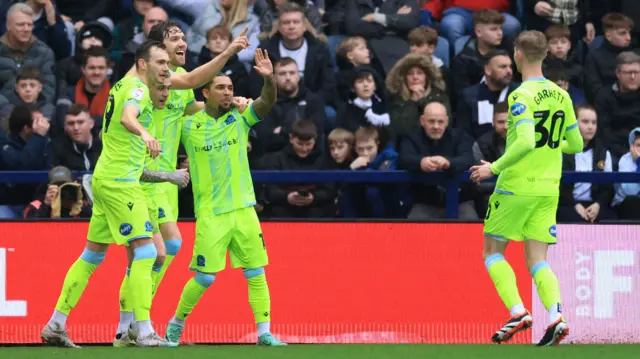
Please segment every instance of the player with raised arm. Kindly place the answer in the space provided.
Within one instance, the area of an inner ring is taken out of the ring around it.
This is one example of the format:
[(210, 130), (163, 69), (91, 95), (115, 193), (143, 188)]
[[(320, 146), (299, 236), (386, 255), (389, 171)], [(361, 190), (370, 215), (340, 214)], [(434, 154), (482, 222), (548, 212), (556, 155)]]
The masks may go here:
[[(169, 67), (172, 81), (166, 106), (154, 109), (152, 121), (155, 128), (155, 135), (161, 146), (162, 151), (156, 160), (151, 165), (160, 172), (156, 174), (168, 174), (176, 171), (178, 151), (181, 133), (181, 118), (185, 115), (192, 115), (204, 108), (204, 103), (196, 102), (193, 90), (187, 86), (191, 85), (186, 79), (191, 75), (183, 69), (187, 47), (185, 35), (177, 22), (168, 21), (155, 24), (149, 33), (148, 39), (162, 42), (166, 47), (169, 57)], [(178, 209), (178, 188), (170, 180), (163, 183), (144, 185), (150, 210), (156, 210), (155, 214), (150, 214), (151, 220), (156, 219), (153, 238), (158, 254), (151, 273), (153, 282), (152, 293), (153, 298), (168, 268), (180, 249), (182, 242), (182, 237), (177, 225)], [(130, 294), (128, 290), (128, 278), (125, 274), (120, 291), (120, 319), (113, 345), (117, 347), (132, 346), (137, 336), (137, 327), (133, 318)], [(222, 68), (228, 59), (249, 45), (244, 32), (232, 42), (225, 52), (202, 67), (206, 69), (201, 76), (207, 76), (210, 81)], [(242, 110), (248, 105), (246, 99), (236, 97), (233, 103)], [(176, 82), (187, 89), (175, 89)], [(208, 81), (198, 80), (200, 85)]]
[(230, 78), (222, 74), (214, 78), (203, 90), (206, 101), (206, 109), (183, 120), (182, 141), (187, 152), (192, 179), (196, 216), (196, 234), (190, 269), (196, 272), (194, 277), (188, 281), (184, 288), (175, 314), (167, 326), (166, 340), (178, 344), (184, 329), (186, 319), (206, 290), (214, 282), (217, 273), (225, 269), (227, 249), (229, 251), (233, 268), (242, 268), (248, 283), (250, 304), (257, 324), (258, 344), (272, 346), (286, 345), (270, 334), (270, 297), (264, 269), (269, 262), (260, 224), (254, 208), (256, 202), (247, 155), (248, 134), (252, 126), (269, 113), (277, 98), (276, 86), (273, 80), (273, 66), (266, 52), (259, 49), (255, 53), (255, 69), (264, 79), (261, 96), (242, 113), (232, 106), (233, 86)]
[(152, 225), (149, 219), (146, 199), (139, 181), (143, 171), (147, 150), (152, 158), (157, 157), (161, 150), (159, 143), (146, 129), (150, 126), (153, 107), (148, 88), (163, 82), (169, 76), (168, 55), (163, 44), (155, 41), (144, 41), (135, 54), (136, 76), (127, 76), (114, 85), (110, 92), (104, 117), (102, 133), (103, 149), (93, 174), (92, 187), (94, 197), (93, 212), (89, 226), (86, 246), (80, 258), (71, 266), (64, 280), (63, 287), (52, 317), (40, 334), (44, 343), (66, 347), (77, 347), (69, 338), (65, 328), (68, 315), (77, 304), (88, 283), (90, 277), (103, 260), (110, 244), (125, 245), (130, 259), (129, 287), (133, 300), (132, 304), (141, 334), (136, 346), (173, 346), (155, 333), (150, 322), (151, 290), (152, 283), (150, 274), (157, 252), (152, 240)]
[(583, 141), (579, 131), (571, 99), (567, 92), (542, 76), (541, 64), (548, 51), (548, 45), (544, 34), (537, 31), (525, 31), (516, 38), (514, 56), (518, 71), (522, 73), (523, 83), (508, 97), (509, 109), (506, 151), (503, 156), (493, 163), (483, 161), (481, 165), (471, 167), (471, 179), (478, 182), (498, 174), (496, 188), (490, 199), (485, 219), (483, 256), (485, 265), (502, 301), (510, 311), (511, 317), (504, 326), (493, 335), (492, 341), (496, 343), (507, 342), (515, 333), (532, 327), (532, 317), (525, 308), (519, 294), (514, 271), (504, 257), (504, 253), (510, 240), (524, 241), (526, 264), (535, 282), (539, 296), (549, 313), (550, 323), (538, 346), (558, 345), (568, 334), (569, 330), (561, 311), (561, 299), (558, 281), (546, 260), (549, 245), (556, 243), (556, 214), (559, 196), (559, 185), (562, 173), (562, 153), (575, 154), (583, 150)]

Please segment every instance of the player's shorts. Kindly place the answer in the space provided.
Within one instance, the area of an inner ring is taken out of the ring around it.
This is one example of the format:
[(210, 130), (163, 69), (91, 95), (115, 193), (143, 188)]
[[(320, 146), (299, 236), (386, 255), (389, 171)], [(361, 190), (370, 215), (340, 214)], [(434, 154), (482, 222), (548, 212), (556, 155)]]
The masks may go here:
[(498, 240), (512, 240), (516, 241), (533, 240), (551, 244), (556, 243), (556, 215), (558, 204), (558, 197), (547, 197), (521, 196), (498, 193), (494, 192), (490, 198), (484, 224), (484, 234)]
[(155, 200), (156, 196), (152, 195), (147, 197), (147, 203), (149, 218), (150, 221), (152, 226), (152, 233), (155, 234), (160, 232), (159, 228), (158, 215), (158, 207)]
[(259, 220), (253, 207), (248, 207), (219, 215), (199, 217), (196, 221), (196, 232), (194, 250), (190, 266), (191, 270), (207, 273), (216, 273), (226, 268), (226, 254), (228, 249), (233, 268), (259, 268), (268, 264), (268, 258)]
[(167, 182), (157, 183), (156, 193), (154, 197), (155, 202), (158, 208), (158, 212), (157, 215), (159, 224), (169, 223), (173, 223), (177, 222), (178, 212), (178, 186)]
[(126, 245), (133, 240), (152, 237), (153, 228), (150, 220), (146, 197), (139, 183), (133, 182), (120, 182), (101, 180), (94, 177), (92, 181), (92, 188), (94, 200), (87, 238), (91, 241), (96, 243)]

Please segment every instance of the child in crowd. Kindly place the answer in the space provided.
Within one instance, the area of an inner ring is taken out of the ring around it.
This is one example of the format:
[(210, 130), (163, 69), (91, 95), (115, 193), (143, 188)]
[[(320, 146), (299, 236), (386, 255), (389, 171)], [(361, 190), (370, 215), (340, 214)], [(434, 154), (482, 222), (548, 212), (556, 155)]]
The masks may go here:
[(366, 41), (362, 36), (354, 36), (345, 39), (340, 44), (337, 50), (336, 60), (338, 68), (336, 78), (338, 97), (340, 100), (345, 102), (352, 97), (353, 74), (355, 68), (362, 66), (372, 66), (376, 74), (376, 78), (380, 76), (379, 65), (372, 63), (371, 54)]
[(42, 94), (43, 87), (40, 76), (40, 69), (31, 67), (24, 67), (19, 72), (16, 78), (15, 90), (8, 98), (0, 97), (0, 118), (7, 118), (15, 106), (22, 105), (26, 105), (39, 112), (49, 121), (53, 116), (55, 112), (55, 106), (47, 102)]
[(582, 89), (583, 85), (583, 69), (580, 63), (580, 57), (575, 51), (571, 52), (572, 48), (570, 28), (566, 25), (558, 24), (552, 24), (546, 29), (545, 33), (549, 46), (549, 52), (543, 63), (543, 70), (550, 68), (561, 68), (569, 79), (569, 83), (574, 87)]
[(442, 68), (444, 64), (443, 60), (434, 55), (436, 47), (438, 43), (438, 34), (436, 30), (430, 27), (425, 26), (421, 26), (414, 29), (408, 34), (408, 37), (410, 48), (412, 53), (418, 53), (426, 55), (430, 57), (437, 68)]
[(353, 160), (353, 154), (354, 137), (353, 133), (343, 128), (337, 128), (329, 132), (328, 141), (330, 157), (328, 169), (339, 170), (346, 170), (350, 168), (350, 165)]
[(352, 92), (346, 105), (341, 108), (338, 114), (336, 126), (355, 133), (360, 127), (365, 126), (388, 127), (390, 124), (390, 118), (384, 101), (376, 92), (382, 85), (378, 86), (376, 75), (374, 70), (367, 66), (360, 66), (353, 69), (352, 82)]
[[(614, 185), (615, 191), (615, 196), (613, 202), (613, 207), (617, 212), (619, 218), (625, 220), (640, 220), (640, 184), (636, 183), (619, 183)], [(618, 172), (640, 172), (640, 126), (632, 130), (629, 134), (629, 141), (630, 151), (622, 156), (619, 161), (618, 168)]]

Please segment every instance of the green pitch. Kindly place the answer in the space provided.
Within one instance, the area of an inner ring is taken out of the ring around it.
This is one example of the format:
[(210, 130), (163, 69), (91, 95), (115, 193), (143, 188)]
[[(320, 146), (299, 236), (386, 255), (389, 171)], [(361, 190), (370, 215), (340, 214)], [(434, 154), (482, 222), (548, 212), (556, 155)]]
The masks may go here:
[(63, 349), (47, 347), (0, 347), (0, 357), (10, 359), (52, 359), (56, 358), (73, 359), (111, 359), (115, 357), (141, 359), (173, 359), (196, 358), (247, 359), (405, 359), (487, 359), (506, 358), (529, 359), (603, 359), (625, 359), (640, 358), (640, 345), (563, 345), (551, 348), (538, 348), (533, 346), (515, 345), (312, 345), (294, 345), (278, 348), (258, 347), (250, 345), (197, 346), (173, 348), (133, 348), (87, 347), (80, 349)]

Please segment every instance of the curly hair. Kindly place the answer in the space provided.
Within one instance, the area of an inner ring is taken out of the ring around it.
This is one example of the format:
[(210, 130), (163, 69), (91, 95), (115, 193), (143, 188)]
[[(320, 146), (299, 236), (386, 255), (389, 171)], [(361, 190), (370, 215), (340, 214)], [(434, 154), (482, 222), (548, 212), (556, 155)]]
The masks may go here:
[(412, 53), (407, 55), (395, 64), (389, 73), (386, 80), (386, 84), (388, 91), (391, 95), (401, 96), (405, 101), (411, 99), (411, 91), (407, 88), (406, 78), (407, 74), (411, 68), (416, 67), (420, 68), (426, 73), (426, 86), (427, 90), (432, 87), (438, 88), (439, 90), (446, 91), (445, 84), (441, 71), (433, 63), (431, 57), (421, 54)]

